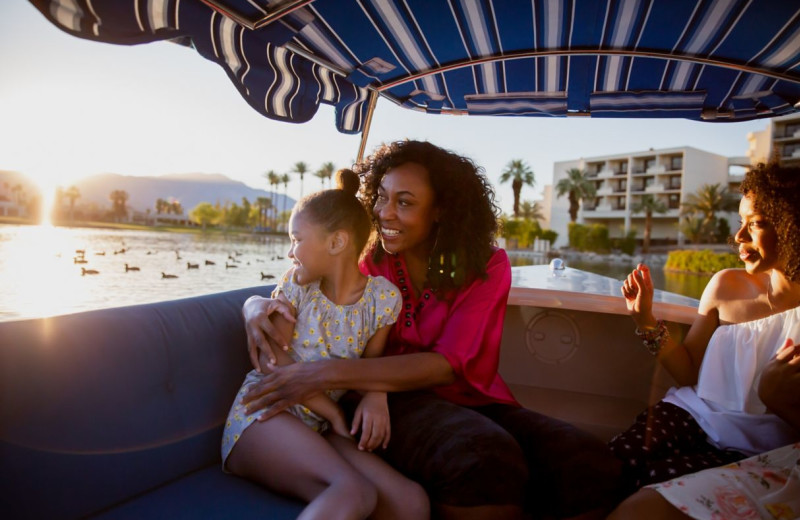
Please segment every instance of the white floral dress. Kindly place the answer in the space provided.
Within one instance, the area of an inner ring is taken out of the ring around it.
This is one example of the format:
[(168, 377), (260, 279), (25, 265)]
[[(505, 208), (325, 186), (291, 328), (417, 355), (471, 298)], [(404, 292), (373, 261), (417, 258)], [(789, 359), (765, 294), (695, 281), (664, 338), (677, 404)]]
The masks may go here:
[(794, 520), (800, 518), (800, 443), (794, 443), (721, 467), (709, 469), (650, 486), (686, 515), (695, 519), (722, 520), (754, 520), (761, 519)]
[[(398, 288), (382, 276), (369, 276), (362, 297), (353, 305), (338, 305), (332, 302), (321, 292), (318, 280), (302, 286), (295, 282), (293, 268), (284, 274), (273, 294), (283, 293), (297, 311), (296, 325), (288, 353), (295, 362), (310, 362), (327, 359), (349, 359), (361, 357), (369, 339), (382, 327), (393, 324), (397, 319), (401, 306), (401, 299)], [(222, 453), (223, 467), (230, 452), (244, 430), (254, 422), (263, 410), (246, 416), (241, 400), (250, 385), (260, 380), (264, 375), (252, 369), (247, 375), (234, 401), (225, 424), (222, 442)], [(327, 421), (299, 403), (287, 410), (320, 434), (328, 428)], [(346, 390), (330, 390), (326, 393), (334, 400), (338, 400)]]

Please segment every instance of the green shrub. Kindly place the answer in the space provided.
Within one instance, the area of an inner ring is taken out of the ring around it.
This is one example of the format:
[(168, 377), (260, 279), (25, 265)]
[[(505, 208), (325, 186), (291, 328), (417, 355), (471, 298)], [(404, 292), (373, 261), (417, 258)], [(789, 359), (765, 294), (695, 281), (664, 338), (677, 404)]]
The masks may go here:
[(636, 233), (637, 233), (635, 229), (630, 229), (626, 234), (625, 238), (619, 238), (611, 239), (611, 245), (612, 249), (617, 249), (626, 254), (631, 255), (635, 254), (636, 242)]
[(741, 262), (738, 256), (733, 253), (715, 253), (709, 250), (676, 250), (669, 253), (665, 266), (665, 270), (671, 270), (698, 273), (713, 274), (723, 269), (741, 267)]
[(569, 246), (579, 251), (589, 251), (599, 253), (608, 253), (611, 248), (611, 243), (607, 226), (600, 224), (595, 224), (588, 226), (575, 223), (570, 223), (568, 228)]
[(540, 237), (541, 239), (549, 241), (550, 245), (552, 246), (558, 237), (558, 233), (550, 229), (542, 229)]

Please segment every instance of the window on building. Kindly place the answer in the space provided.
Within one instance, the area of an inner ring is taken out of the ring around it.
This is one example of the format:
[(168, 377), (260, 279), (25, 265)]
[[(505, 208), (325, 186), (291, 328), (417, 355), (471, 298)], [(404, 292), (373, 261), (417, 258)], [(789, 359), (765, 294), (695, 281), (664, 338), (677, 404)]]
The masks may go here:
[(679, 176), (671, 176), (669, 182), (669, 189), (680, 189), (681, 187), (681, 177)]
[(672, 170), (678, 170), (682, 169), (682, 157), (680, 156), (675, 156), (677, 157), (671, 157), (670, 162), (671, 171)]
[(655, 177), (648, 177), (644, 179), (644, 184), (645, 188), (653, 185), (655, 181)]
[(784, 137), (789, 137), (793, 136), (796, 132), (800, 131), (800, 123), (790, 123), (786, 125), (785, 130)]
[(680, 206), (680, 198), (679, 194), (669, 194), (668, 199), (668, 208), (671, 209), (678, 209)]
[(656, 162), (656, 158), (648, 158), (644, 160), (644, 164), (645, 170), (655, 166)]

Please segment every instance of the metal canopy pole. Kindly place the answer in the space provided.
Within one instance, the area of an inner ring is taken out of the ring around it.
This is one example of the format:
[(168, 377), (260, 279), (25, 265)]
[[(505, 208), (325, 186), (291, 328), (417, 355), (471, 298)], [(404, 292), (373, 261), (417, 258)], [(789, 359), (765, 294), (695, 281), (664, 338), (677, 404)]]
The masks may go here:
[(379, 93), (376, 89), (370, 89), (369, 97), (366, 116), (364, 121), (364, 125), (361, 133), (361, 137), (359, 149), (357, 157), (357, 162), (361, 162), (363, 158), (367, 140), (368, 138), (373, 114), (376, 106)]

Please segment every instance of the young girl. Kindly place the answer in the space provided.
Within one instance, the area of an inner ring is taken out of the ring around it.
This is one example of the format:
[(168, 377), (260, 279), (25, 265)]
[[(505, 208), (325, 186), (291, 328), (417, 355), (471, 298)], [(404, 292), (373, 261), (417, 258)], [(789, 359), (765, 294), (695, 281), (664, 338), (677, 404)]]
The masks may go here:
[(748, 172), (741, 186), (743, 196), (739, 208), (741, 225), (734, 238), (745, 268), (724, 270), (714, 275), (703, 293), (696, 318), (685, 338), (681, 342), (672, 340), (662, 320), (657, 322), (652, 313), (653, 286), (647, 267), (640, 264), (624, 283), (622, 291), (643, 342), (681, 386), (670, 390), (665, 398), (640, 416), (632, 427), (611, 441), (612, 450), (624, 462), (632, 489), (734, 461), (800, 441), (800, 425), (794, 405), (786, 407), (767, 406), (758, 390), (762, 374), (784, 345), (800, 340), (800, 170), (769, 163)]
[[(396, 321), (400, 308), (399, 290), (383, 277), (364, 276), (359, 270), (358, 261), (370, 234), (370, 219), (355, 195), (359, 179), (351, 170), (337, 172), (338, 189), (315, 193), (301, 200), (293, 210), (289, 223), (291, 246), (288, 255), (295, 265), (283, 276), (273, 296), (284, 301), (296, 316), (294, 328), (288, 319), (276, 317), (276, 324), (292, 342), (272, 358), (259, 357), (259, 369), (248, 374), (228, 416), (222, 442), (223, 467), (236, 474), (256, 481), (278, 492), (294, 496), (309, 502), (300, 519), (428, 518), (428, 499), (421, 487), (401, 475), (376, 456), (363, 449), (388, 444), (389, 428), (386, 393), (366, 392), (356, 413), (352, 429), (347, 428), (343, 414), (335, 402), (344, 391), (339, 389), (314, 396), (265, 421), (256, 420), (260, 414), (247, 415), (241, 401), (249, 386), (263, 378), (275, 365), (340, 358), (374, 357), (381, 355), (391, 325)], [(360, 450), (349, 436), (360, 428), (362, 432)]]

